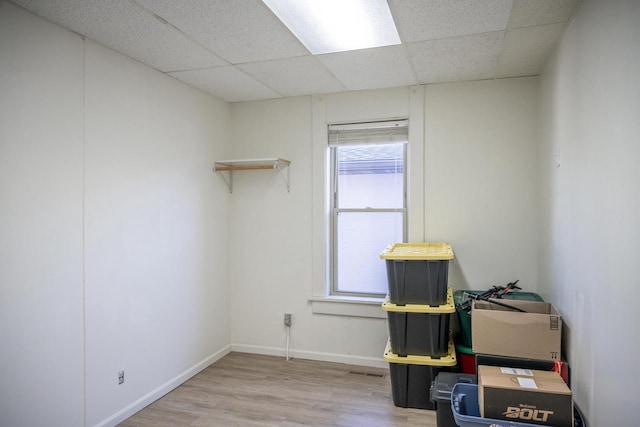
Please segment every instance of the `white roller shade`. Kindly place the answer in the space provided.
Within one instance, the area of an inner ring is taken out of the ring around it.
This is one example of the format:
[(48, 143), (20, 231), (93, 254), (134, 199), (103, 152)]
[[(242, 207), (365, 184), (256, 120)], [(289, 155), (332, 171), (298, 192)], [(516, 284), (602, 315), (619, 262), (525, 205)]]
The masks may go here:
[(329, 125), (328, 130), (328, 142), (330, 146), (354, 144), (368, 144), (397, 142), (408, 143), (408, 120), (395, 120), (390, 121)]

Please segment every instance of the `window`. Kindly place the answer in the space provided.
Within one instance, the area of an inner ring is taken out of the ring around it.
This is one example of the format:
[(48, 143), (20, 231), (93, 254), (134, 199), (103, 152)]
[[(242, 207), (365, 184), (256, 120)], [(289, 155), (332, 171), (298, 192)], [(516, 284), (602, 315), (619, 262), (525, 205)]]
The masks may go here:
[(331, 187), (330, 250), (331, 294), (375, 297), (387, 294), (386, 264), (379, 257), (388, 244), (405, 241), (406, 217), (406, 181), (405, 177), (406, 147), (408, 140), (408, 121), (393, 121), (329, 126), (329, 141), (331, 160)]

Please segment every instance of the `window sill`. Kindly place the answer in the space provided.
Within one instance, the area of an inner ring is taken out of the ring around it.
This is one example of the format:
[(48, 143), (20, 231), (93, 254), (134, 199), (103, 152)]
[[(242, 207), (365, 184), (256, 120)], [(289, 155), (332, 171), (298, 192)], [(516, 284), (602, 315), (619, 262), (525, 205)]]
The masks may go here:
[(340, 316), (357, 317), (374, 318), (387, 319), (386, 313), (382, 310), (381, 305), (384, 298), (370, 298), (358, 297), (336, 296), (327, 296), (325, 297), (314, 297), (308, 298), (312, 306), (312, 313), (317, 314), (336, 315)]

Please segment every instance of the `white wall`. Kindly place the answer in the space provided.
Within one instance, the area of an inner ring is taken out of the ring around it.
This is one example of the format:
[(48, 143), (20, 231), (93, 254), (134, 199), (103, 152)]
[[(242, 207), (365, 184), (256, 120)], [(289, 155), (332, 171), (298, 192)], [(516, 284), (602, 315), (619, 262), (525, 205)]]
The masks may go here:
[(0, 376), (0, 426), (78, 426), (83, 422), (83, 229), (83, 155), (82, 118), (83, 44), (81, 39), (67, 31), (36, 18), (6, 2), (0, 2)]
[[(211, 169), (213, 159), (223, 156), (229, 141), (230, 110), (228, 104), (34, 16), (9, 3), (0, 2), (0, 206), (0, 342), (0, 425), (49, 426), (114, 425), (193, 375), (229, 351), (228, 196), (226, 188)], [(117, 371), (125, 370), (125, 384), (118, 385)]]
[(450, 241), (457, 259), (450, 266), (450, 283), (456, 289), (486, 289), (493, 285), (503, 285), (517, 279), (525, 291), (537, 292), (537, 211), (536, 207), (537, 155), (537, 101), (538, 81), (536, 77), (433, 85), (426, 86), (425, 103), (425, 235), (427, 241)]
[(291, 160), (291, 192), (287, 192), (280, 176), (275, 171), (248, 171), (234, 175), (234, 191), (231, 197), (231, 220), (230, 259), (232, 307), (232, 343), (235, 350), (277, 354), (284, 354), (286, 339), (283, 317), (284, 312), (292, 313), (291, 346), (293, 356), (367, 364), (379, 363), (386, 340), (386, 325), (383, 319), (314, 315), (308, 298), (312, 296), (314, 231), (313, 222), (313, 172), (322, 174), (313, 161), (312, 132), (312, 100), (309, 96), (279, 100), (238, 103), (232, 105), (233, 158), (254, 158), (279, 156)]
[[(640, 39), (638, 2), (601, 2), (585, 0), (541, 80), (529, 78), (436, 85), (242, 103), (228, 105), (36, 17), (7, 2), (0, 0), (0, 342), (0, 425), (91, 425), (116, 423), (225, 353), (230, 342), (236, 350), (283, 355), (285, 343), (284, 312), (293, 313), (292, 355), (377, 366), (388, 334), (385, 319), (354, 316), (314, 314), (310, 301), (318, 271), (317, 189), (324, 183), (313, 140), (320, 101), (323, 121), (368, 120), (409, 115), (413, 127), (410, 166), (410, 239), (451, 241), (457, 258), (451, 265), (450, 283), (456, 288), (482, 288), (519, 278), (527, 291), (536, 291), (558, 306), (564, 318), (574, 394), (592, 425), (633, 425), (634, 387), (640, 382), (633, 363), (640, 343), (631, 326), (635, 312), (631, 299), (638, 284), (639, 212), (639, 154), (640, 64), (635, 41)], [(249, 171), (235, 174), (233, 195), (210, 169), (212, 159), (280, 156), (292, 160), (290, 193), (277, 171)], [(126, 384), (117, 386), (118, 370), (126, 370)]]
[[(229, 343), (229, 302), (227, 242), (227, 191), (212, 171), (212, 159), (222, 154), (228, 140), (229, 108), (227, 104), (91, 42), (86, 42), (85, 118), (85, 267), (87, 402), (87, 425), (95, 425), (160, 386), (169, 389), (210, 364)], [(125, 384), (121, 386), (116, 381), (119, 370), (125, 370)]]
[(635, 299), (640, 279), (640, 231), (638, 219), (640, 215), (640, 123), (640, 57), (638, 47), (640, 36), (640, 3), (631, 0), (604, 2), (585, 0), (568, 29), (556, 53), (545, 68), (541, 82), (540, 214), (541, 218), (540, 261), (540, 289), (543, 294), (557, 305), (565, 321), (565, 349), (571, 369), (572, 387), (576, 401), (583, 410), (591, 426), (637, 425), (637, 389), (640, 377), (636, 361), (640, 350), (640, 336), (635, 328), (637, 313)]
[(278, 100), (232, 104), (232, 158), (250, 158), (281, 157), (290, 160), (291, 187), (289, 193), (281, 176), (275, 171), (245, 171), (234, 174), (234, 191), (231, 196), (230, 233), (229, 253), (230, 257), (232, 316), (231, 338), (235, 349), (279, 354), (284, 347), (286, 339), (283, 318), (285, 312), (293, 313), (292, 348), (297, 350), (335, 352), (346, 350), (332, 345), (325, 347), (321, 334), (315, 334), (317, 320), (309, 314), (307, 299), (311, 291), (311, 235), (312, 168), (311, 147), (311, 97), (301, 97)]
[[(315, 97), (239, 103), (232, 106), (233, 158), (284, 157), (291, 160), (292, 184), (288, 194), (277, 172), (258, 171), (237, 173), (231, 203), (230, 259), (232, 307), (232, 343), (235, 350), (283, 354), (286, 338), (282, 319), (285, 312), (293, 313), (291, 347), (293, 356), (384, 366), (381, 357), (388, 334), (386, 319), (349, 315), (349, 308), (344, 308), (345, 315), (314, 314), (309, 298), (324, 288), (313, 283), (322, 279), (324, 232), (315, 219), (323, 210), (322, 185), (325, 181), (322, 160), (327, 141), (314, 142), (314, 117), (326, 123), (409, 116), (411, 122), (421, 124), (413, 133), (421, 136), (423, 120), (425, 137), (410, 142), (410, 197), (414, 203), (410, 208), (410, 235), (413, 240), (421, 239), (451, 241), (457, 257), (451, 268), (451, 283), (458, 289), (471, 288), (482, 289), (519, 278), (529, 291), (537, 291), (536, 260), (536, 146), (538, 99), (536, 78), (517, 79), (429, 86), (423, 91), (419, 88), (404, 88), (336, 94)], [(424, 191), (426, 208), (415, 188)]]

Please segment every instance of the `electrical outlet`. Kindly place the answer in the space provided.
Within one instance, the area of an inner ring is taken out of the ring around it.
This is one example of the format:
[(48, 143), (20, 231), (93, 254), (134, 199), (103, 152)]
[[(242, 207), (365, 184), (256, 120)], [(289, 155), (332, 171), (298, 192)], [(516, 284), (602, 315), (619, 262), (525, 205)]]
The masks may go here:
[(290, 327), (292, 322), (291, 315), (292, 314), (286, 313), (284, 315), (284, 326)]
[(118, 384), (120, 385), (124, 383), (124, 371), (119, 371), (118, 374)]

